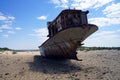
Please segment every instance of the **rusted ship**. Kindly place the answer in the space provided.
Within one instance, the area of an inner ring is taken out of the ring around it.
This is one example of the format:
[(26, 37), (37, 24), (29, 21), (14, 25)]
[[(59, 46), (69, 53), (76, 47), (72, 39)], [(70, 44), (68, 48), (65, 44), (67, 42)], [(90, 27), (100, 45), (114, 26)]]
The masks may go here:
[(72, 9), (66, 9), (64, 10), (52, 21), (51, 22), (47, 22), (48, 30), (49, 34), (48, 35), (49, 39), (47, 40), (40, 46), (39, 47), (41, 55), (41, 56), (49, 58), (61, 58), (74, 59), (78, 60), (77, 55), (77, 54), (76, 50), (78, 46), (81, 46), (83, 41), (89, 36), (93, 33), (98, 30), (98, 27), (96, 25), (92, 24), (88, 24), (87, 13), (88, 15), (89, 11), (85, 11)]

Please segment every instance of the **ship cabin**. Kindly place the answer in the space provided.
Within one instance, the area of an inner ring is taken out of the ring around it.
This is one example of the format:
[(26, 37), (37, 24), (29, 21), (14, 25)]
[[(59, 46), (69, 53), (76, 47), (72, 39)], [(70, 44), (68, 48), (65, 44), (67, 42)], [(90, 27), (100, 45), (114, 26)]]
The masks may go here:
[(83, 25), (87, 25), (88, 24), (87, 15), (89, 12), (90, 11), (84, 11), (72, 9), (65, 9), (67, 10), (63, 10), (52, 22), (47, 22), (48, 30), (48, 34), (49, 32), (48, 37), (52, 37), (53, 36), (59, 32), (68, 28), (75, 27), (81, 27)]

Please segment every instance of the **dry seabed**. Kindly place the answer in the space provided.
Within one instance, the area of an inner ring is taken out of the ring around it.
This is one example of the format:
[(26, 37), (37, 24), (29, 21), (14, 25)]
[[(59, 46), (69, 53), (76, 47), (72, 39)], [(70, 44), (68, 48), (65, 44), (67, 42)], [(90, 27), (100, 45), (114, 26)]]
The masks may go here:
[(17, 52), (17, 54), (11, 54), (13, 53), (9, 51), (1, 52), (0, 57), (0, 80), (120, 80), (120, 51), (116, 50), (100, 50), (96, 51), (86, 51), (88, 52), (82, 51), (78, 51), (78, 55), (77, 55), (79, 59), (82, 59), (82, 61), (70, 60), (53, 60), (42, 58), (37, 51), (31, 52)]

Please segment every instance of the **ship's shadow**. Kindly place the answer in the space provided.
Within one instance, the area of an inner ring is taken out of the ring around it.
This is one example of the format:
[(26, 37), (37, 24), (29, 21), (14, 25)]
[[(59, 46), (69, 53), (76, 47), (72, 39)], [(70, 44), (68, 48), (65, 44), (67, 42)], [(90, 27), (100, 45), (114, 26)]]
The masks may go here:
[(72, 73), (76, 72), (81, 71), (81, 66), (73, 63), (69, 60), (65, 59), (47, 59), (40, 56), (34, 56), (34, 61), (32, 62), (28, 62), (30, 69), (30, 70), (38, 72), (41, 72), (47, 74), (61, 74)]

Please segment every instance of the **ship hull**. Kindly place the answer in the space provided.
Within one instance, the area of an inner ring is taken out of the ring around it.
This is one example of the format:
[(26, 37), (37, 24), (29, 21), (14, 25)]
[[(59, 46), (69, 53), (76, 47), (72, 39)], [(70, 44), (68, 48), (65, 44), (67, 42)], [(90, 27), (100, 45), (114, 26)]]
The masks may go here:
[(98, 29), (99, 28), (95, 25), (90, 24), (86, 25), (83, 25), (81, 26), (68, 28), (63, 30), (59, 32), (55, 35), (47, 40), (40, 46), (39, 47), (41, 55), (41, 56), (49, 58), (59, 58), (74, 59), (79, 59), (77, 58), (77, 54), (76, 50), (78, 46), (81, 46), (81, 44), (84, 40)]

